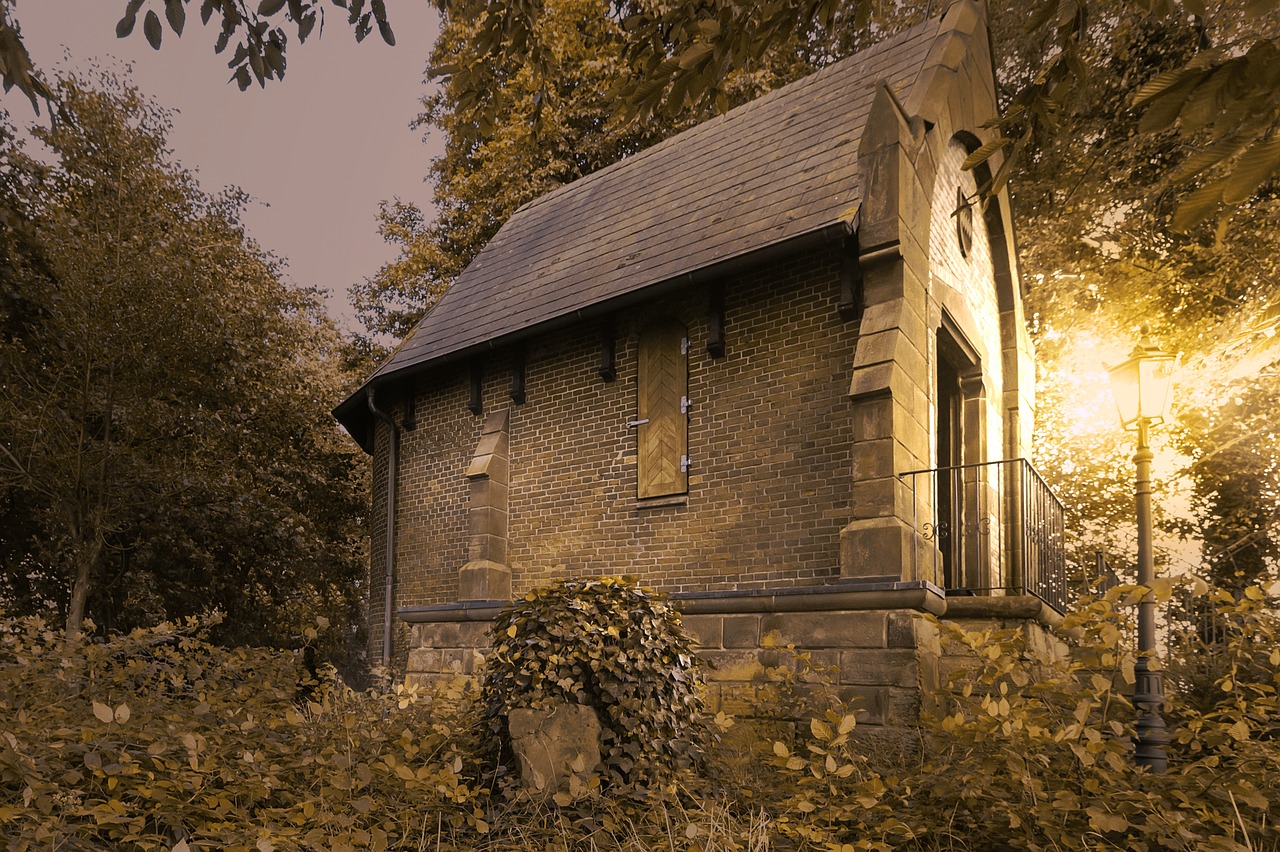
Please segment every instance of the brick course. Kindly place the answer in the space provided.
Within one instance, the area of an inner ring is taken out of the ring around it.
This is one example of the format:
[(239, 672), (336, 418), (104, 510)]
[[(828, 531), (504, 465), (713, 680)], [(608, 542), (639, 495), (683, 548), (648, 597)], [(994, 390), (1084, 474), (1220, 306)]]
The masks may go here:
[[(615, 318), (617, 381), (605, 382), (599, 377), (600, 325), (590, 321), (530, 341), (527, 349), (526, 404), (511, 403), (510, 356), (501, 351), (483, 359), (483, 399), (486, 413), (510, 406), (509, 564), (515, 593), (562, 578), (625, 573), (641, 576), (646, 585), (668, 592), (820, 583), (838, 575), (839, 531), (850, 515), (852, 408), (846, 393), (858, 328), (839, 317), (838, 254), (835, 250), (769, 266), (725, 283), (725, 355), (719, 359), (706, 354), (709, 290), (700, 286), (626, 311)], [(483, 419), (468, 411), (469, 381), (466, 364), (417, 378), (416, 430), (402, 432), (398, 489), (396, 607), (450, 603), (458, 598), (458, 570), (466, 561), (468, 493), (464, 473), (476, 447)], [(636, 416), (636, 335), (649, 320), (671, 313), (689, 326), (689, 452), (692, 463), (687, 500), (645, 506), (636, 499), (636, 435), (627, 424)], [(381, 428), (375, 450), (376, 494), (385, 492), (386, 430)], [(382, 574), (375, 567), (371, 592), (371, 624), (381, 623)], [(383, 553), (382, 497), (373, 506), (373, 553)]]

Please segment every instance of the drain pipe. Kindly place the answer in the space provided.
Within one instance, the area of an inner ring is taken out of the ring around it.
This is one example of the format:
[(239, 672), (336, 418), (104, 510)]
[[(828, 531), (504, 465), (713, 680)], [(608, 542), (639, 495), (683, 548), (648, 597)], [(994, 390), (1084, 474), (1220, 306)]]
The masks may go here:
[(375, 389), (371, 386), (366, 392), (366, 399), (369, 410), (376, 419), (386, 424), (390, 430), (387, 478), (387, 511), (385, 536), (384, 613), (382, 663), (385, 667), (390, 665), (392, 648), (392, 618), (394, 570), (394, 558), (397, 475), (397, 461), (399, 438), (399, 431), (392, 417), (375, 406)]

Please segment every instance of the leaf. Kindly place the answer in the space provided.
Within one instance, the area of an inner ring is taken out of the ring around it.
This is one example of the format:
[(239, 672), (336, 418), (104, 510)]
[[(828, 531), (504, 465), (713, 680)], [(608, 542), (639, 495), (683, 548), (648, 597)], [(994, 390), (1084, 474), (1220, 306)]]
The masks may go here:
[(171, 28), (178, 36), (181, 36), (185, 23), (186, 13), (185, 11), (184, 0), (165, 0), (165, 9), (166, 17)]
[(153, 10), (149, 10), (144, 19), (144, 34), (151, 47), (156, 50), (160, 49), (163, 30), (159, 18)]
[(125, 703), (120, 704), (114, 712), (114, 718), (116, 723), (122, 724), (127, 723), (131, 716), (131, 712), (129, 706)]
[(712, 45), (706, 42), (696, 42), (682, 52), (678, 60), (678, 65), (680, 69), (688, 71), (700, 66), (710, 57), (714, 49)]
[(1208, 218), (1219, 206), (1222, 196), (1222, 181), (1216, 181), (1199, 188), (1180, 201), (1171, 223), (1174, 230), (1186, 231)]
[(388, 22), (381, 20), (377, 23), (380, 35), (387, 46), (395, 46), (396, 42), (393, 30)]
[(1096, 830), (1104, 832), (1120, 832), (1128, 830), (1129, 822), (1125, 816), (1108, 813), (1098, 806), (1093, 806), (1086, 809), (1090, 823)]
[(300, 42), (305, 42), (312, 31), (316, 23), (317, 17), (313, 11), (304, 15), (298, 22), (298, 33)]
[(820, 719), (812, 718), (810, 725), (811, 732), (815, 739), (828, 741), (834, 737), (831, 727)]
[(258, 15), (265, 17), (269, 17), (278, 13), (286, 4), (287, 0), (262, 0), (258, 8)]
[(1275, 134), (1271, 138), (1257, 141), (1243, 154), (1225, 182), (1223, 192), (1223, 201), (1230, 205), (1236, 205), (1251, 197), (1260, 186), (1274, 177), (1280, 166), (1280, 134)]
[(107, 705), (93, 700), (92, 705), (93, 713), (98, 720), (106, 723), (110, 723), (114, 721), (114, 711)]
[(116, 34), (118, 38), (125, 38), (131, 34), (136, 22), (136, 14), (127, 12), (116, 25)]
[(967, 156), (961, 166), (962, 170), (968, 171), (984, 163), (995, 153), (1013, 142), (1011, 138), (1002, 135), (996, 139), (986, 142)]

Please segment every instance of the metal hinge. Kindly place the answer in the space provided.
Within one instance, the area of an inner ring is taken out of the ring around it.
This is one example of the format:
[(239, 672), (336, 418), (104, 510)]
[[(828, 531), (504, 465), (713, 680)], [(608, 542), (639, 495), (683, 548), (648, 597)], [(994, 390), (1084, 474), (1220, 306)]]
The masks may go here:
[(690, 401), (688, 396), (682, 396), (680, 404), (680, 410), (683, 415), (689, 413), (691, 406)]
[(682, 473), (688, 473), (691, 467), (691, 463), (688, 455), (682, 455), (680, 462), (680, 469)]
[(681, 348), (680, 350), (682, 355), (687, 355), (690, 347), (690, 342), (688, 337), (683, 337), (681, 341)]
[(647, 417), (646, 419), (642, 419), (630, 421), (627, 424), (629, 428), (633, 428), (649, 423), (650, 421)]

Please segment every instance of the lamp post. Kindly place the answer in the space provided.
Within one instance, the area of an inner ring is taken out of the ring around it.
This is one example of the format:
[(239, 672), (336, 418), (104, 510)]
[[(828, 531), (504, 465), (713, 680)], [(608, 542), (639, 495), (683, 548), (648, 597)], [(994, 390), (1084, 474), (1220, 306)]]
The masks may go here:
[[(1173, 357), (1151, 343), (1144, 330), (1144, 340), (1135, 347), (1127, 361), (1109, 370), (1121, 423), (1126, 430), (1136, 430), (1136, 450), (1133, 458), (1136, 468), (1135, 488), (1138, 535), (1138, 584), (1150, 589), (1154, 579), (1154, 568), (1150, 471), (1153, 456), (1149, 446), (1150, 426), (1163, 422), (1167, 414)], [(1149, 665), (1155, 654), (1155, 619), (1156, 601), (1152, 592), (1148, 592), (1139, 605), (1138, 658), (1135, 668), (1134, 701), (1137, 709), (1135, 758), (1137, 765), (1147, 767), (1152, 773), (1163, 773), (1168, 767), (1166, 748), (1170, 738), (1161, 715), (1164, 699), (1163, 674)]]

